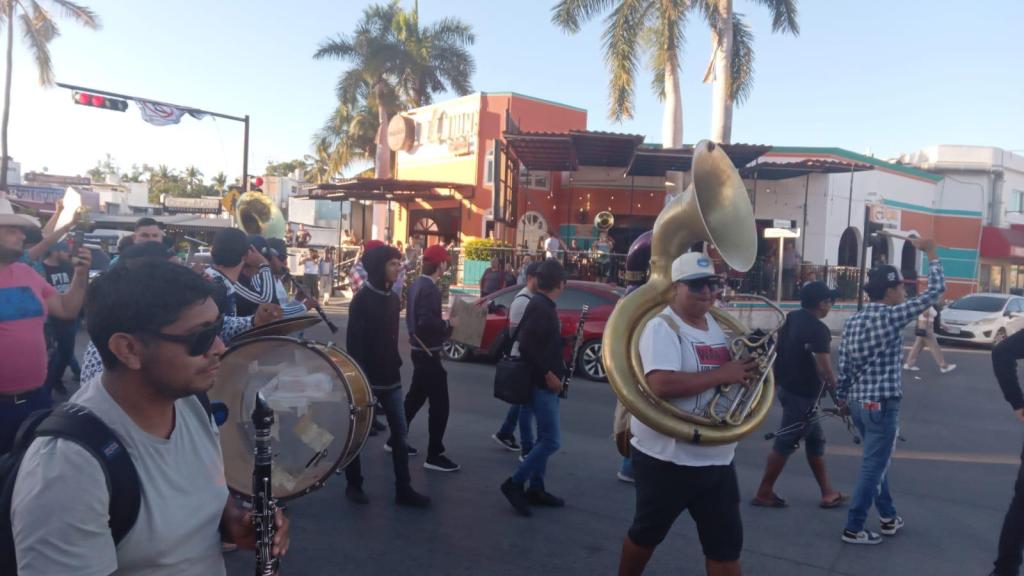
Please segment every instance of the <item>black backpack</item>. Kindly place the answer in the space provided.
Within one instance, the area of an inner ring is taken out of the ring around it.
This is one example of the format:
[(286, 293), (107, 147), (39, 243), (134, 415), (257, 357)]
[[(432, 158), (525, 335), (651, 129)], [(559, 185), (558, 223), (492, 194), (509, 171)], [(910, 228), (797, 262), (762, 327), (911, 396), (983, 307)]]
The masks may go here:
[(123, 539), (135, 523), (141, 504), (140, 482), (137, 471), (125, 446), (111, 429), (97, 417), (79, 404), (66, 403), (55, 408), (34, 412), (20, 426), (11, 451), (0, 456), (0, 513), (3, 517), (0, 523), (0, 574), (17, 574), (17, 568), (11, 519), (12, 500), (15, 482), (23, 457), (34, 439), (41, 437), (54, 437), (72, 441), (84, 448), (96, 458), (104, 472), (110, 494), (109, 511), (111, 534), (116, 545)]

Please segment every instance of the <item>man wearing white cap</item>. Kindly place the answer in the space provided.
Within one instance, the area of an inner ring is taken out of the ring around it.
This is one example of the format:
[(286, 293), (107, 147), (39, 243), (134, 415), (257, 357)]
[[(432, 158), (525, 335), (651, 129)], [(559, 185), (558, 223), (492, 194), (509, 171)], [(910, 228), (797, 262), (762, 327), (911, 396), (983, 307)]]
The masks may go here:
[(51, 403), (49, 391), (44, 385), (47, 369), (47, 353), (44, 335), (44, 323), (48, 315), (59, 319), (72, 320), (76, 318), (83, 303), (91, 259), (89, 249), (81, 247), (74, 261), (74, 276), (66, 294), (61, 294), (33, 269), (19, 261), (24, 251), (25, 229), (38, 228), (37, 223), (31, 218), (13, 213), (6, 198), (0, 198), (0, 364), (3, 368), (0, 372), (0, 454), (9, 452), (20, 423), (33, 411), (49, 407)]
[[(636, 508), (633, 523), (623, 544), (619, 570), (620, 576), (641, 574), (657, 546), (663, 541), (678, 516), (687, 509), (695, 521), (705, 557), (708, 576), (735, 576), (741, 574), (739, 561), (743, 537), (737, 478), (733, 462), (736, 443), (717, 446), (696, 445), (662, 434), (634, 418), (631, 422), (631, 450), (635, 476)], [(753, 359), (732, 360), (726, 336), (709, 312), (722, 285), (710, 259), (702, 253), (692, 251), (676, 259), (672, 264), (673, 295), (669, 305), (644, 327), (639, 344), (642, 365), (648, 384), (653, 392), (683, 410), (691, 411), (706, 404), (718, 386), (749, 381), (757, 365)]]

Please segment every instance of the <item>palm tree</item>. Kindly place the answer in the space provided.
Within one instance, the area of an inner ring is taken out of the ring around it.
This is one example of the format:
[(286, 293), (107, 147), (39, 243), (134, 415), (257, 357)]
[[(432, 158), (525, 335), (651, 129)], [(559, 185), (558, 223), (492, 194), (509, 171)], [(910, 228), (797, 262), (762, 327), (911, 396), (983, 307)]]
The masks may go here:
[(193, 165), (186, 168), (183, 176), (186, 182), (187, 188), (190, 192), (194, 192), (197, 186), (201, 186), (202, 182), (203, 174), (198, 168)]
[(306, 181), (317, 184), (329, 183), (332, 177), (337, 172), (331, 169), (331, 147), (326, 139), (321, 138), (314, 141), (314, 155), (305, 155), (305, 159)]
[(226, 187), (227, 178), (223, 171), (222, 171), (210, 179), (213, 185), (213, 189), (217, 191), (221, 196), (224, 192)]
[[(49, 47), (49, 43), (59, 35), (59, 30), (51, 12), (47, 10), (36, 0), (0, 0), (0, 24), (5, 24), (7, 35), (6, 58), (6, 71), (4, 93), (4, 106), (0, 123), (0, 193), (5, 193), (7, 189), (8, 149), (8, 133), (10, 110), (12, 78), (14, 21), (16, 17), (20, 19), (22, 34), (34, 56), (41, 86), (49, 86), (53, 84), (54, 76)], [(65, 16), (88, 28), (96, 29), (100, 27), (98, 16), (89, 8), (67, 0), (50, 0)]]
[[(337, 87), (339, 106), (325, 127), (345, 128), (330, 135), (337, 143), (345, 141), (350, 133), (362, 134), (372, 125), (375, 136), (372, 153), (375, 157), (375, 176), (390, 177), (390, 154), (386, 142), (388, 119), (401, 103), (411, 106), (419, 106), (430, 102), (433, 94), (448, 90), (462, 95), (471, 92), (470, 78), (476, 67), (466, 47), (475, 41), (469, 26), (454, 18), (448, 18), (425, 28), (420, 28), (417, 8), (409, 13), (400, 7), (397, 0), (384, 5), (371, 5), (364, 10), (362, 19), (351, 36), (340, 35), (322, 42), (313, 59), (336, 58), (353, 64), (340, 78)], [(358, 152), (365, 152), (367, 147), (351, 145), (339, 153), (335, 165)], [(369, 109), (376, 112), (375, 122), (364, 113)]]
[[(676, 148), (683, 144), (683, 116), (680, 83), (680, 54), (684, 41), (686, 19), (691, 0), (560, 0), (552, 10), (552, 21), (564, 31), (573, 34), (579, 32), (583, 24), (610, 9), (603, 35), (604, 58), (610, 71), (609, 88), (610, 103), (609, 117), (616, 122), (633, 118), (635, 78), (643, 53), (649, 55), (647, 64), (653, 74), (652, 87), (664, 104), (662, 131), (662, 146)], [(682, 192), (681, 174), (669, 173), (676, 192)]]
[[(731, 143), (733, 103), (743, 104), (752, 91), (754, 66), (753, 35), (742, 14), (733, 11), (733, 0), (694, 0), (694, 5), (704, 16), (712, 32), (712, 57), (704, 81), (713, 83), (712, 118), (712, 140), (724, 143)], [(772, 32), (790, 33), (795, 36), (799, 35), (796, 0), (756, 0), (772, 12)]]
[[(377, 137), (380, 124), (374, 104), (375, 98), (368, 103), (363, 103), (355, 110), (340, 102), (335, 111), (314, 138), (314, 145), (318, 150), (322, 147), (327, 153), (327, 165), (330, 176), (345, 171), (353, 162), (373, 159), (378, 148)], [(389, 100), (396, 101), (393, 95), (389, 95)]]

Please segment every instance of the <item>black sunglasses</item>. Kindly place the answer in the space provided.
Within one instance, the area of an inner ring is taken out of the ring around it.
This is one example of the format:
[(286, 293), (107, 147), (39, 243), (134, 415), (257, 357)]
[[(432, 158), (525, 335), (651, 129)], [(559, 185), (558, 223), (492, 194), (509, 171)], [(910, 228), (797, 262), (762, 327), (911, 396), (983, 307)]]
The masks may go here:
[(175, 335), (158, 332), (148, 332), (146, 333), (164, 341), (179, 343), (186, 345), (188, 355), (194, 357), (205, 355), (210, 350), (223, 328), (224, 321), (223, 316), (219, 316), (213, 324), (192, 333), (183, 335)]
[(706, 277), (692, 280), (685, 280), (680, 282), (684, 284), (692, 291), (697, 292), (702, 292), (705, 288), (709, 288), (711, 292), (716, 292), (722, 288), (722, 282), (720, 278), (713, 276)]

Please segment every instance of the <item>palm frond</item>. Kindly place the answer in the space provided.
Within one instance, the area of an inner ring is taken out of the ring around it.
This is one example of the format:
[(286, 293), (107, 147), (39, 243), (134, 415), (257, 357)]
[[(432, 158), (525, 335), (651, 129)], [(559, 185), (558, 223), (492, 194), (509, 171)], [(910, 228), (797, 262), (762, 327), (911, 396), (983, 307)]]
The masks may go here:
[(37, 67), (39, 82), (41, 86), (49, 86), (53, 84), (54, 80), (52, 61), (49, 50), (48, 44), (57, 34), (56, 28), (52, 21), (48, 19), (37, 20), (22, 11), (18, 16), (22, 26), (23, 37), (33, 55)]
[(730, 98), (738, 105), (742, 105), (752, 93), (754, 78), (754, 64), (755, 56), (753, 47), (754, 43), (754, 36), (751, 28), (746, 22), (742, 14), (734, 13), (732, 22), (733, 42), (732, 56), (730, 64), (730, 73), (732, 78)]
[(638, 67), (641, 46), (639, 38), (643, 29), (645, 0), (622, 0), (605, 19), (606, 27), (602, 36), (605, 62), (609, 69), (609, 118), (617, 122), (633, 118), (634, 110), (635, 78)]
[(604, 12), (614, 4), (616, 0), (561, 0), (552, 9), (552, 22), (565, 32), (572, 34), (579, 32), (582, 24)]
[(799, 35), (799, 31), (797, 0), (753, 0), (757, 3), (768, 8), (772, 15), (772, 32), (792, 33), (795, 37)]
[(312, 57), (318, 60), (328, 58), (342, 59), (343, 60), (352, 58), (357, 53), (353, 45), (351, 40), (344, 36), (339, 35), (332, 39), (329, 39), (321, 43)]
[(74, 20), (79, 24), (88, 28), (95, 29), (99, 29), (101, 25), (98, 15), (88, 7), (68, 0), (50, 0), (55, 4), (61, 8), (64, 17)]
[(647, 41), (651, 53), (650, 66), (652, 73), (652, 87), (659, 99), (665, 99), (665, 74), (666, 68), (671, 67), (679, 71), (680, 65), (680, 56), (685, 44), (685, 29), (689, 5), (685, 0), (672, 0), (668, 2), (660, 3), (650, 16), (648, 26), (650, 30)]

